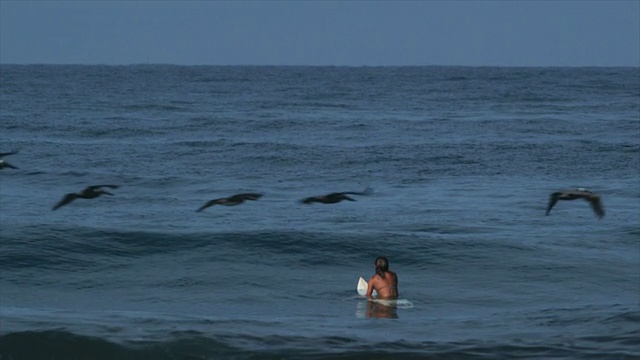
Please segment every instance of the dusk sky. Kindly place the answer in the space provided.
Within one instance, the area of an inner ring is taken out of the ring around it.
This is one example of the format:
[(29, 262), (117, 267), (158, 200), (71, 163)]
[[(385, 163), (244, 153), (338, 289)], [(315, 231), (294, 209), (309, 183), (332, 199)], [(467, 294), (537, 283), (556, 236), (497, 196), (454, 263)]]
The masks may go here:
[(20, 1), (0, 0), (0, 64), (139, 64), (143, 63), (193, 65), (328, 65), (345, 66), (416, 65), (521, 66), (640, 66), (640, 1), (330, 1)]

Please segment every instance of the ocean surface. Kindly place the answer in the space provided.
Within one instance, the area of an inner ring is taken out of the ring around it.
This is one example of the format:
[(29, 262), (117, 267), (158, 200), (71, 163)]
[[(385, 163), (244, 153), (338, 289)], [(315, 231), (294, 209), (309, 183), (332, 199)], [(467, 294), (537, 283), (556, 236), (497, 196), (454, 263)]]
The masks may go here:
[[(3, 159), (19, 169), (0, 169), (0, 359), (69, 359), (640, 359), (640, 68), (330, 67), (89, 66), (1, 65), (0, 70), (0, 152), (19, 151)], [(390, 307), (366, 301), (355, 293), (358, 277), (372, 277), (374, 259), (385, 254), (399, 278), (400, 306)], [(582, 186), (601, 195), (607, 216), (598, 220), (585, 200), (561, 201), (545, 216), (547, 202), (552, 191)], [(66, 194), (101, 184), (118, 185), (111, 196), (75, 200), (53, 212), (52, 207)], [(372, 193), (335, 204), (301, 204), (301, 198), (335, 192), (367, 190)], [(245, 192), (263, 193), (263, 198), (231, 207), (215, 206), (196, 212), (206, 201)]]

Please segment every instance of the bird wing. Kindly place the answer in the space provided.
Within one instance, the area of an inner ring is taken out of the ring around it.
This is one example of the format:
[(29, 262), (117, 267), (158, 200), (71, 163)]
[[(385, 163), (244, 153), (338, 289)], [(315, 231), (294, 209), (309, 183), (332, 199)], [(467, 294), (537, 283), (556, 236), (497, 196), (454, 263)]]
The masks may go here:
[(0, 168), (5, 167), (11, 168), (14, 169), (18, 169), (18, 167), (14, 166), (11, 164), (3, 160), (0, 160)]
[(548, 215), (551, 210), (558, 200), (559, 193), (556, 192), (551, 194), (549, 200), (546, 212), (546, 215)]
[(588, 199), (589, 202), (591, 207), (594, 212), (599, 218), (603, 218), (605, 214), (601, 199), (598, 195), (594, 195)]
[(0, 157), (2, 157), (12, 155), (17, 153), (19, 151), (14, 151), (12, 152), (0, 153)]
[(52, 209), (52, 210), (56, 210), (61, 207), (71, 202), (76, 199), (77, 195), (73, 193), (68, 193), (70, 194), (66, 194)]
[(355, 201), (357, 201), (341, 192), (339, 193), (334, 193), (328, 194), (324, 196), (318, 197), (321, 199), (317, 199), (317, 201), (328, 204), (332, 204), (341, 202), (342, 200)]
[(96, 195), (95, 193), (101, 194), (114, 195), (114, 194), (101, 190), (101, 188), (105, 187), (115, 189), (119, 188), (119, 186), (117, 185), (94, 185), (92, 186), (88, 186), (84, 189), (82, 190), (82, 194), (91, 196), (92, 195)]
[(222, 198), (218, 199), (214, 199), (207, 202), (198, 209), (197, 208), (196, 212), (200, 212), (205, 209), (212, 206), (217, 204), (221, 202), (220, 201), (226, 200), (226, 198)]
[(302, 203), (305, 204), (310, 204), (318, 201), (318, 197), (316, 196), (312, 196), (314, 197), (308, 197), (301, 200)]
[(242, 194), (237, 194), (230, 197), (229, 200), (232, 201), (251, 200), (258, 200), (261, 196), (262, 198), (262, 194), (254, 193), (240, 193)]

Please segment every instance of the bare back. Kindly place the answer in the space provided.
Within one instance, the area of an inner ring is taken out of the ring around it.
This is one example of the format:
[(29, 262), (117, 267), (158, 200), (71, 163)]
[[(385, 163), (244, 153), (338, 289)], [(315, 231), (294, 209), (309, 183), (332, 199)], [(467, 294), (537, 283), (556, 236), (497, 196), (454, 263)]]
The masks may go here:
[(377, 274), (372, 276), (368, 284), (367, 297), (371, 298), (374, 289), (378, 294), (378, 299), (389, 299), (394, 300), (398, 298), (398, 279), (396, 273), (387, 270), (384, 274), (384, 278)]

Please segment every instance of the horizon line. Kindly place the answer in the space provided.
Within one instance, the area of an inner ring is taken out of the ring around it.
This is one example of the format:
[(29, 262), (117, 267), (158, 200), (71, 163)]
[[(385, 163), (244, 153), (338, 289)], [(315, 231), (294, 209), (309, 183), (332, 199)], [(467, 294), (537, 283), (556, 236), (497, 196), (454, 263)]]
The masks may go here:
[(397, 68), (406, 67), (435, 67), (478, 68), (640, 68), (640, 64), (634, 65), (444, 65), (432, 64), (410, 65), (371, 65), (367, 64), (357, 65), (326, 65), (294, 64), (281, 65), (269, 64), (188, 64), (166, 63), (159, 62), (157, 63), (123, 63), (119, 64), (99, 63), (50, 63), (42, 62), (24, 63), (8, 62), (6, 63), (0, 62), (0, 66), (92, 66), (115, 67), (138, 66), (160, 66), (183, 67), (299, 67), (352, 68), (372, 68), (393, 67)]

